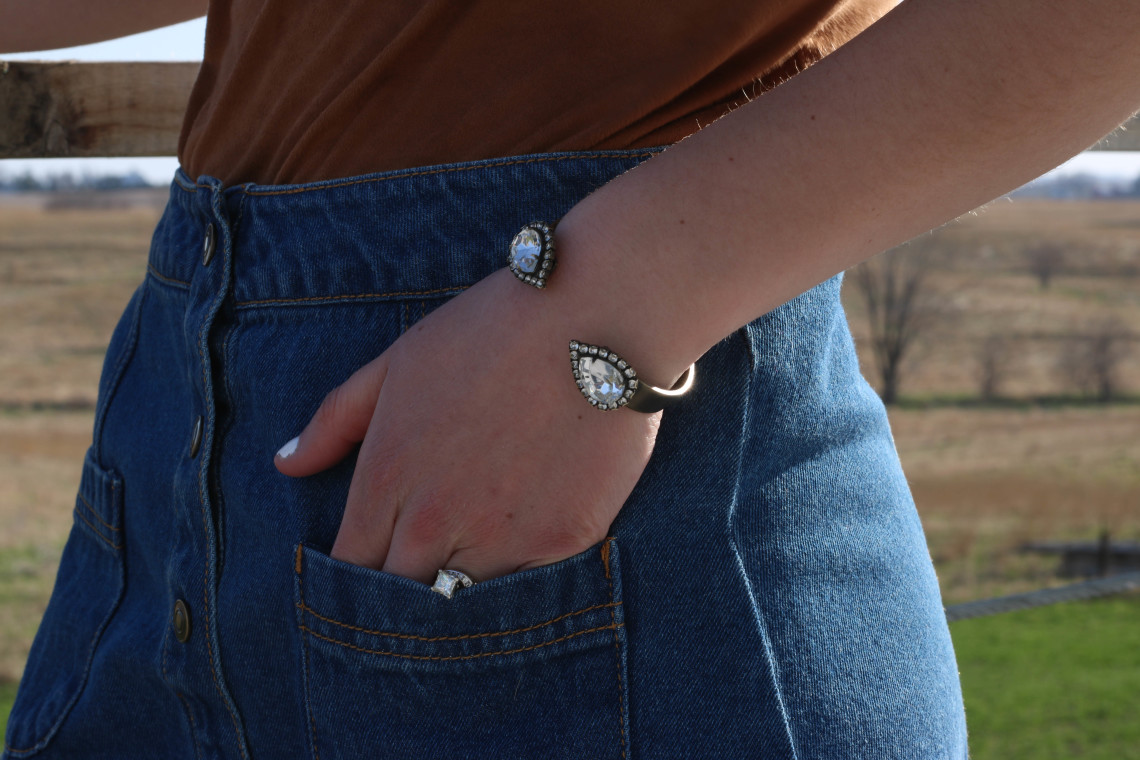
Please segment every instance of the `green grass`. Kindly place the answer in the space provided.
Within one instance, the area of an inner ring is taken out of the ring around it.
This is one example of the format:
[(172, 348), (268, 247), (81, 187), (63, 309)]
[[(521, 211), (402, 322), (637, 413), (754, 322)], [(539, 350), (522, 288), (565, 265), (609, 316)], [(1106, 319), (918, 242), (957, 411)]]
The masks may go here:
[(961, 672), (973, 760), (1076, 760), (1124, 760), (1140, 758), (1140, 722), (1136, 715), (1137, 697), (1140, 693), (1140, 594), (1090, 602), (1066, 604), (955, 623), (951, 628)]
[(0, 737), (3, 736), (6, 729), (7, 722), (15, 697), (17, 684), (9, 681), (0, 681)]

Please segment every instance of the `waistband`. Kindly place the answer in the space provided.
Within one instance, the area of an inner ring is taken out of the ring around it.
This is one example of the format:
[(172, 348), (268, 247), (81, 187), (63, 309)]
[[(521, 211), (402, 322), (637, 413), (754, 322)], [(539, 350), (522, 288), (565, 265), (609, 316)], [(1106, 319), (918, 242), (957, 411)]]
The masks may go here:
[(225, 185), (209, 175), (192, 180), (179, 169), (171, 185), (169, 202), (156, 231), (150, 253), (150, 273), (171, 283), (189, 284), (202, 262), (202, 238), (211, 224), (230, 266), (233, 301), (240, 307), (346, 299), (373, 299), (454, 294), (505, 265), (507, 245), (520, 227), (535, 220), (556, 221), (588, 193), (663, 149), (655, 148), (620, 151), (547, 153), (416, 168), (296, 185)]

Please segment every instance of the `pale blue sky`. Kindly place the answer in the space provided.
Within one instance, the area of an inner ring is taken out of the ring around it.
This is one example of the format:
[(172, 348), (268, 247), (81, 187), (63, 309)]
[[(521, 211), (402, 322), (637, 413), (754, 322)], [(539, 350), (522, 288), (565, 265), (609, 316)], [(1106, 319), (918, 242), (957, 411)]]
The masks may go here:
[[(205, 19), (199, 19), (145, 33), (97, 44), (59, 50), (0, 56), (4, 60), (61, 60), (70, 59), (92, 61), (127, 60), (180, 61), (201, 60), (205, 26)], [(0, 171), (9, 176), (20, 174), (27, 170), (38, 176), (55, 173), (71, 172), (76, 175), (89, 174), (118, 174), (135, 169), (153, 182), (163, 184), (169, 181), (177, 165), (175, 158), (129, 158), (125, 159), (62, 159), (0, 160)], [(1140, 152), (1090, 152), (1077, 157), (1049, 174), (1093, 173), (1108, 178), (1130, 178), (1140, 175)]]

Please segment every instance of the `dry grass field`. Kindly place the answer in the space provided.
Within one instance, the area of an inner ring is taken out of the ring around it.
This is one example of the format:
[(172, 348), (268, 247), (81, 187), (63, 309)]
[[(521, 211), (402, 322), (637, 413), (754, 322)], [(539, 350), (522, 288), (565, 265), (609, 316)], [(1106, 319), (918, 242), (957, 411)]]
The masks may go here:
[[(1091, 538), (1107, 527), (1117, 539), (1140, 539), (1140, 344), (1122, 364), (1123, 402), (1100, 404), (1079, 399), (1055, 375), (1056, 352), (1067, 337), (1111, 313), (1140, 333), (1140, 203), (1002, 202), (937, 232), (929, 241), (943, 252), (931, 280), (950, 307), (937, 326), (922, 339), (902, 385), (905, 402), (890, 412), (896, 441), (922, 515), (948, 603), (1054, 583), (1055, 560), (1020, 555), (1017, 545), (1031, 539)], [(90, 439), (91, 412), (104, 347), (121, 310), (144, 273), (149, 234), (158, 216), (152, 209), (44, 211), (31, 206), (0, 205), (0, 418), (0, 682), (17, 679), (50, 588), (62, 543), (66, 537), (82, 454)], [(973, 404), (978, 341), (997, 331), (1010, 338), (1011, 364), (1000, 404)], [(1041, 290), (1027, 269), (1021, 249), (1037, 240), (1058, 240), (1066, 249), (1065, 267), (1048, 290)], [(864, 353), (867, 345), (862, 307), (850, 286), (845, 296), (857, 344)]]
[(19, 677), (33, 635), (49, 595), (62, 546), (69, 530), (82, 457), (91, 439), (92, 411), (103, 354), (119, 313), (144, 273), (149, 234), (158, 217), (153, 210), (45, 212), (32, 204), (0, 203), (0, 331), (0, 682)]
[[(1056, 362), (1067, 341), (1112, 317), (1133, 331), (1132, 349), (1120, 364), (1126, 392), (1140, 395), (1140, 203), (1129, 201), (1057, 201), (1001, 199), (911, 243), (931, 258), (930, 287), (936, 293), (937, 321), (922, 335), (910, 361), (904, 362), (904, 396), (976, 397), (978, 360), (983, 341), (990, 335), (1007, 340), (1006, 382), (1001, 394), (1023, 399), (1071, 392), (1057, 378)], [(1056, 275), (1046, 290), (1030, 272), (1026, 250), (1048, 242), (1061, 249)], [(864, 306), (851, 285), (845, 288), (845, 304), (862, 359), (869, 359)], [(865, 374), (874, 379), (868, 363), (864, 362)]]
[[(1056, 559), (1017, 552), (1025, 541), (1093, 538), (1108, 529), (1115, 540), (1140, 540), (1140, 202), (1000, 200), (912, 243), (932, 256), (929, 288), (934, 292), (939, 316), (920, 338), (903, 370), (903, 402), (890, 411), (896, 443), (924, 523), (946, 599), (949, 603), (1055, 584)], [(1119, 401), (1103, 405), (1081, 395), (1057, 368), (1067, 344), (1111, 317), (1130, 332), (1119, 365)], [(984, 340), (995, 335), (1005, 340), (1005, 378), (993, 403), (979, 403), (979, 359)], [(843, 296), (865, 373), (875, 383), (863, 303), (850, 283)], [(1045, 290), (1031, 272), (1026, 251), (1047, 242), (1062, 251), (1055, 276)]]

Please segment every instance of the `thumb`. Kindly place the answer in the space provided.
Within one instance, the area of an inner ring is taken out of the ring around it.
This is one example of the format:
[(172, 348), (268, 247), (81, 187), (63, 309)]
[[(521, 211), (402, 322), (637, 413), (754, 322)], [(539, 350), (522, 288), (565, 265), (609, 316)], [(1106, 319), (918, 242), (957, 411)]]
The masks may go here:
[(335, 465), (351, 452), (363, 439), (369, 427), (387, 370), (386, 353), (382, 355), (360, 369), (327, 395), (308, 424), (299, 435), (283, 445), (275, 456), (274, 463), (278, 470), (287, 476), (300, 477), (314, 474)]

